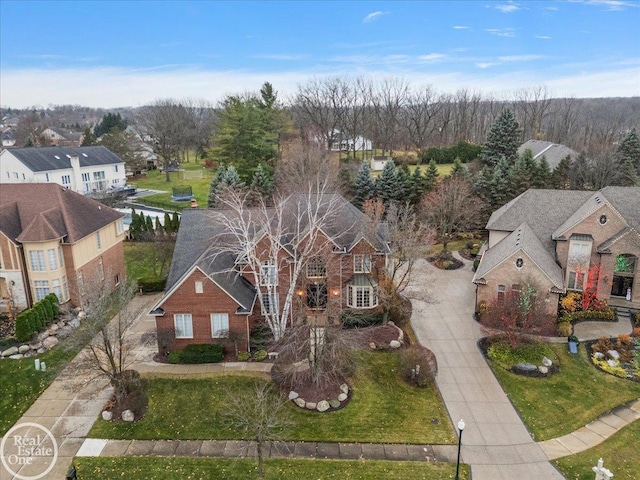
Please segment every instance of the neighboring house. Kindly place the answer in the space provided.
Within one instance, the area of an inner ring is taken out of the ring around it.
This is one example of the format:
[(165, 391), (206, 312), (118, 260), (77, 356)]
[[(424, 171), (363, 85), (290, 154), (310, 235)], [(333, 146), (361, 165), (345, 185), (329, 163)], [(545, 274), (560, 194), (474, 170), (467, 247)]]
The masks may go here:
[(72, 130), (58, 127), (47, 127), (40, 135), (49, 142), (51, 146), (61, 146), (79, 147), (82, 141), (83, 134)]
[[(247, 262), (219, 246), (235, 237), (228, 233), (230, 211), (186, 209), (183, 214), (164, 295), (150, 313), (156, 316), (159, 350), (164, 353), (194, 343), (222, 342), (232, 349), (234, 337), (240, 350), (248, 350), (251, 328), (263, 319), (263, 310), (282, 312), (293, 269), (298, 257), (284, 236), (276, 245), (277, 258), (270, 258), (268, 253), (272, 246), (264, 235), (256, 229), (255, 240), (260, 261), (259, 284), (256, 289), (254, 272), (248, 270)], [(331, 206), (332, 221), (326, 223), (314, 244), (313, 255), (303, 267), (303, 271), (295, 287), (295, 297), (287, 324), (301, 321), (316, 325), (338, 325), (343, 311), (373, 312), (378, 309), (377, 287), (379, 276), (384, 269), (389, 248), (385, 233), (369, 231), (366, 216), (341, 196), (334, 194), (323, 197)], [(303, 201), (300, 196), (293, 195), (286, 200), (288, 206), (298, 207)]]
[(393, 162), (393, 160), (391, 156), (373, 156), (370, 163), (370, 167), (372, 171), (382, 171), (388, 162)]
[(7, 148), (12, 147), (15, 145), (16, 141), (14, 137), (13, 132), (11, 128), (8, 128), (2, 132), (1, 137), (2, 143), (2, 147)]
[(124, 231), (122, 214), (90, 198), (78, 194), (55, 184), (34, 184), (7, 184), (1, 187), (0, 204), (0, 293), (5, 304), (11, 299), (19, 311), (29, 307), (52, 291), (58, 296), (60, 303), (70, 302), (74, 305), (82, 305), (83, 295), (99, 274), (112, 288), (125, 279), (124, 251), (123, 247)]
[(554, 170), (563, 159), (568, 158), (571, 164), (578, 158), (579, 154), (573, 150), (563, 145), (545, 141), (532, 139), (526, 142), (518, 148), (517, 153), (520, 157), (528, 148), (532, 152), (534, 160), (540, 161), (544, 155), (552, 171)]
[(363, 151), (372, 149), (372, 141), (362, 136), (355, 136), (355, 137), (344, 134), (339, 129), (335, 129), (330, 133), (331, 147), (331, 151)]
[(98, 194), (106, 192), (111, 188), (126, 185), (125, 162), (102, 145), (91, 147), (60, 147), (20, 148), (1, 151), (0, 156), (0, 184), (25, 183), (56, 183), (79, 193), (86, 194)]
[(640, 187), (607, 187), (599, 191), (528, 190), (493, 213), (485, 227), (489, 232), (488, 248), (483, 254), (473, 280), (477, 287), (477, 310), (484, 301), (488, 304), (502, 299), (513, 290), (517, 290), (530, 283), (545, 300), (548, 313), (556, 314), (560, 294), (573, 290), (582, 291), (586, 286), (590, 272), (597, 275), (597, 299), (640, 308)]

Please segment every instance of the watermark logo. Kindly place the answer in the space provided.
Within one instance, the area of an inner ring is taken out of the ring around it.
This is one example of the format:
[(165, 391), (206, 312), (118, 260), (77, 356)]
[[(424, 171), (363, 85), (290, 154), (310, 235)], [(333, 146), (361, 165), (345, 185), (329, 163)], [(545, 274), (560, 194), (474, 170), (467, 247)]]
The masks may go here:
[(5, 469), (16, 478), (22, 480), (36, 480), (42, 478), (52, 470), (57, 460), (58, 452), (58, 445), (52, 433), (46, 428), (36, 423), (28, 422), (16, 425), (7, 432), (0, 444), (0, 458)]

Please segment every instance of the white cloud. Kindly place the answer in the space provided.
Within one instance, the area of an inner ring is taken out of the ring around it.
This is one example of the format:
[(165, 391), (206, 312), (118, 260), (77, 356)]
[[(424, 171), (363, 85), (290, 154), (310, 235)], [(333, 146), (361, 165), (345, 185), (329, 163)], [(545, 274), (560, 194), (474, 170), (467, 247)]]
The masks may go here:
[(491, 28), (493, 29), (485, 29), (486, 32), (493, 35), (501, 37), (512, 38), (516, 37), (514, 30), (511, 28), (499, 29), (495, 29)]
[(516, 11), (521, 9), (521, 7), (517, 4), (513, 2), (508, 2), (507, 4), (503, 4), (495, 5), (494, 8), (504, 13), (512, 13)]
[(557, 11), (559, 10), (558, 7), (554, 6), (549, 6), (544, 8), (547, 10), (552, 11)]
[(475, 64), (478, 68), (483, 69), (484, 69), (501, 64), (499, 63), (483, 62), (479, 62)]
[(281, 61), (299, 61), (309, 59), (311, 55), (303, 54), (257, 54), (252, 56), (249, 58), (260, 59), (272, 60)]
[(544, 40), (551, 40), (552, 38), (553, 37), (542, 35), (536, 35), (535, 38), (536, 38)]
[(376, 11), (369, 14), (363, 19), (362, 23), (368, 23), (379, 18), (380, 17), (389, 13), (391, 12), (388, 12)]
[(466, 30), (470, 28), (471, 27), (465, 26), (461, 26), (457, 25), (452, 27), (454, 28), (452, 29), (459, 30)]
[(623, 0), (568, 0), (569, 2), (574, 3), (584, 3), (597, 6), (604, 6), (609, 11), (621, 11), (627, 8), (636, 8), (640, 7), (639, 3)]
[(538, 60), (545, 58), (545, 55), (529, 54), (523, 55), (499, 56), (498, 59), (502, 62), (522, 62)]
[(441, 60), (447, 57), (445, 54), (437, 53), (430, 53), (432, 54), (422, 55), (418, 56), (418, 59), (422, 61), (436, 61)]

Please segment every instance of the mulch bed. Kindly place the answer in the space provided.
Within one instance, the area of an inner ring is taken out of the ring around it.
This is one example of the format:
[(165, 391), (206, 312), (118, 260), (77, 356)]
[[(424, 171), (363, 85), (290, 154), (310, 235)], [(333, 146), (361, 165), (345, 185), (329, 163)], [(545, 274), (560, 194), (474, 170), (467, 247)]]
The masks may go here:
[(442, 252), (435, 255), (429, 256), (425, 259), (436, 267), (443, 270), (453, 270), (458, 269), (464, 266), (464, 263), (457, 259), (449, 252)]
[(0, 315), (0, 339), (6, 339), (14, 336), (15, 332), (14, 331), (14, 325), (15, 327), (14, 321), (9, 318), (8, 316), (4, 315)]
[(470, 261), (474, 261), (476, 259), (476, 255), (471, 253), (471, 249), (464, 248), (466, 249), (460, 249), (458, 252), (461, 257), (465, 259)]

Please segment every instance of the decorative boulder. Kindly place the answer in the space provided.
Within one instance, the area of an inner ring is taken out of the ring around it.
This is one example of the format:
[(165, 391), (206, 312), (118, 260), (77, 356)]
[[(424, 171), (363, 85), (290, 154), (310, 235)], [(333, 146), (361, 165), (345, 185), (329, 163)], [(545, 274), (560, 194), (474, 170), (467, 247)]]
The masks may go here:
[(102, 415), (102, 419), (106, 421), (111, 421), (113, 417), (113, 412), (108, 410), (104, 410), (101, 415)]
[(620, 363), (616, 360), (607, 360), (607, 362), (608, 366), (613, 368), (618, 366), (619, 364)]
[(401, 344), (398, 340), (392, 340), (389, 345), (391, 347), (389, 348), (395, 349), (400, 348)]
[(50, 325), (47, 330), (49, 334), (50, 335), (54, 335), (60, 327), (56, 324), (54, 323)]
[(23, 358), (23, 354), (15, 354), (8, 357), (8, 358), (16, 360), (21, 359)]
[(58, 330), (56, 335), (58, 339), (62, 339), (66, 338), (71, 335), (73, 329), (69, 326), (64, 326)]
[(318, 411), (323, 412), (324, 412), (330, 408), (330, 405), (328, 401), (324, 400), (318, 402), (316, 408)]
[(309, 410), (315, 410), (317, 407), (317, 403), (315, 402), (306, 402), (305, 404), (305, 408)]
[(620, 358), (620, 357), (619, 353), (615, 350), (608, 350), (607, 353), (613, 360), (619, 360)]
[(547, 367), (548, 368), (552, 366), (552, 361), (548, 358), (545, 356), (544, 358), (543, 356), (542, 362), (543, 366)]
[(49, 336), (43, 340), (43, 348), (50, 349), (58, 344), (59, 342), (58, 338), (57, 338), (53, 336)]
[(548, 367), (544, 366), (539, 366), (538, 369), (539, 372), (545, 375), (548, 374), (549, 370)]
[(25, 353), (24, 352), (23, 358), (27, 358), (32, 357), (36, 355), (36, 352), (32, 350), (30, 350)]
[(530, 363), (517, 363), (514, 368), (519, 371), (524, 372), (532, 372), (536, 370), (537, 370), (537, 366)]
[(79, 311), (77, 317), (79, 320), (83, 320), (85, 319), (87, 315), (86, 312), (82, 311)]
[(29, 348), (33, 350), (37, 350), (42, 347), (42, 342), (34, 342), (29, 344)]
[(304, 408), (306, 404), (305, 400), (299, 397), (294, 399), (294, 403), (299, 407), (302, 408)]
[(349, 390), (349, 388), (347, 384), (341, 384), (340, 387), (339, 386), (341, 392), (345, 394), (348, 394)]
[(333, 399), (331, 400), (329, 400), (329, 404), (333, 409), (340, 407), (341, 402), (339, 400)]
[(14, 347), (16, 346), (12, 347), (11, 347), (6, 350), (3, 351), (1, 355), (3, 357), (8, 357), (14, 355), (18, 353), (18, 347)]
[(596, 359), (600, 360), (604, 359), (605, 355), (601, 352), (597, 352), (594, 354)]
[(30, 347), (27, 345), (22, 345), (18, 347), (18, 353), (23, 354), (30, 350)]
[(37, 354), (41, 354), (46, 352), (47, 350), (44, 346), (42, 347), (37, 349)]
[(369, 347), (373, 350), (377, 349), (376, 348), (376, 344), (374, 342), (370, 342), (372, 343), (369, 343)]
[(294, 391), (290, 391), (288, 397), (291, 400), (293, 400), (299, 397), (299, 395), (298, 393)]
[(126, 422), (133, 422), (135, 418), (134, 413), (130, 410), (126, 410), (122, 412), (122, 420)]
[(77, 318), (73, 318), (68, 324), (71, 328), (77, 328), (80, 326), (80, 322)]
[(344, 393), (340, 393), (338, 396), (338, 401), (342, 402), (346, 400), (348, 397), (348, 395)]
[(37, 336), (37, 341), (40, 342), (44, 341), (44, 340), (50, 336), (49, 332), (50, 331), (46, 330), (42, 332)]

